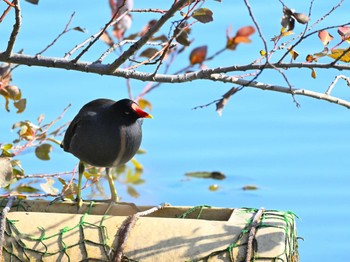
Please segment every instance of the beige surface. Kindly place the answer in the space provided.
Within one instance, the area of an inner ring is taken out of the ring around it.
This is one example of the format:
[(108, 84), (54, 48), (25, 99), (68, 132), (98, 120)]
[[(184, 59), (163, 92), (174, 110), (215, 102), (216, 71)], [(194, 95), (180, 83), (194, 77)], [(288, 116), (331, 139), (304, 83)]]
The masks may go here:
[[(129, 258), (141, 261), (186, 261), (205, 257), (215, 251), (226, 250), (231, 243), (245, 244), (247, 240), (247, 233), (237, 242), (242, 231), (253, 217), (255, 212), (242, 209), (228, 209), (218, 208), (204, 209), (201, 217), (206, 219), (185, 219), (173, 218), (189, 209), (191, 207), (167, 207), (149, 217), (143, 217), (139, 218), (129, 234), (124, 254)], [(79, 261), (87, 257), (97, 259), (108, 260), (107, 255), (101, 245), (97, 245), (93, 243), (102, 243), (102, 236), (100, 224), (102, 219), (102, 215), (88, 215), (63, 213), (71, 209), (77, 210), (75, 205), (60, 203), (48, 207), (46, 202), (27, 202), (27, 210), (54, 211), (62, 213), (32, 212), (20, 212), (11, 210), (8, 217), (18, 229), (17, 233), (12, 230), (11, 237), (7, 236), (6, 244), (9, 250), (11, 242), (14, 248), (12, 252), (25, 261), (22, 248), (16, 247), (16, 239), (20, 239), (27, 248), (26, 252), (32, 262), (38, 258), (38, 253), (30, 252), (29, 249), (34, 249), (39, 252), (54, 253), (62, 249), (63, 243), (67, 246), (78, 245), (66, 249), (66, 253), (62, 252), (53, 256), (49, 256), (43, 261), (69, 261)], [(289, 226), (278, 215), (276, 219), (272, 218), (264, 220), (264, 224), (270, 226), (258, 228), (255, 243), (255, 257), (261, 257), (272, 258), (258, 261), (271, 261), (275, 257), (280, 257), (283, 261), (287, 261), (285, 251), (289, 252), (290, 236), (285, 235), (287, 231), (295, 233), (293, 228), (284, 229)], [(116, 235), (118, 229), (128, 215), (135, 213), (135, 207), (129, 206), (117, 206), (111, 211), (119, 216), (107, 216), (101, 223), (107, 228), (108, 236), (107, 245), (115, 247)], [(233, 261), (244, 261), (246, 250), (246, 244), (232, 249)], [(230, 261), (228, 252), (222, 252), (208, 261)], [(25, 235), (39, 238), (44, 235), (49, 236), (58, 235), (42, 241), (26, 240)], [(99, 204), (91, 209), (91, 213), (97, 213), (106, 208), (105, 204)], [(9, 259), (9, 254), (5, 252), (5, 262)], [(138, 207), (137, 209), (145, 210), (149, 207)], [(196, 217), (199, 212), (194, 212), (191, 216)], [(63, 230), (64, 234), (56, 234)]]

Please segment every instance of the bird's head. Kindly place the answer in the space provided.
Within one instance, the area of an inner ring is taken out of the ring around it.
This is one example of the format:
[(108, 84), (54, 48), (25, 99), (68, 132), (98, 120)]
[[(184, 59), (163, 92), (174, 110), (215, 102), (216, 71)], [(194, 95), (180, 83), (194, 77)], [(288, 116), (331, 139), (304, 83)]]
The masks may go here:
[(143, 118), (152, 118), (154, 117), (150, 114), (142, 110), (139, 105), (135, 102), (129, 99), (123, 99), (121, 100), (120, 100), (115, 104), (120, 112), (124, 115), (136, 120), (136, 119)]

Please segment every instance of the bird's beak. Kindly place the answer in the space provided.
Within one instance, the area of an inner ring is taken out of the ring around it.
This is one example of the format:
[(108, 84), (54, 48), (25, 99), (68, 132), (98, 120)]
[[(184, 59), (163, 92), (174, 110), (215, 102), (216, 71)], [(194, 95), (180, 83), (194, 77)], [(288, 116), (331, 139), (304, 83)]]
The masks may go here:
[(137, 115), (141, 118), (152, 118), (154, 117), (150, 114), (144, 111), (135, 103), (133, 104), (132, 105), (133, 110), (137, 113)]

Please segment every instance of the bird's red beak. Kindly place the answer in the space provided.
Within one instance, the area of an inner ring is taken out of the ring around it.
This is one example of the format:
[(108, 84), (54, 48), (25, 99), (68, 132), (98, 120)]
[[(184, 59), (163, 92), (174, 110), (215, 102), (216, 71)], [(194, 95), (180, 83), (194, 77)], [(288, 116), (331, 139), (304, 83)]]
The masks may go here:
[(154, 117), (150, 114), (144, 111), (135, 103), (133, 103), (132, 106), (133, 109), (137, 114), (140, 118), (152, 118)]

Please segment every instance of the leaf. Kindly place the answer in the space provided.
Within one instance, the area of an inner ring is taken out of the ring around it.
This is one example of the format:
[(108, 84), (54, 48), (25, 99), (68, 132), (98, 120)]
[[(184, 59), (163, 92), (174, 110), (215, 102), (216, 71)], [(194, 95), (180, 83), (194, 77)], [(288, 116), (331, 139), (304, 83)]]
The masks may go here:
[(306, 61), (309, 62), (317, 61), (317, 57), (314, 56), (310, 54), (309, 53), (306, 57)]
[(312, 78), (316, 79), (316, 75), (317, 77), (316, 72), (313, 68), (311, 74)]
[(138, 162), (134, 157), (133, 159), (132, 157), (131, 162), (134, 166), (136, 170), (141, 171), (143, 170), (143, 168), (142, 164)]
[(11, 163), (10, 158), (4, 157), (0, 157), (0, 188), (3, 188), (8, 186), (11, 182), (13, 178), (13, 171)]
[(226, 178), (226, 176), (221, 172), (216, 171), (212, 172), (208, 172), (204, 171), (205, 172), (199, 171), (201, 172), (189, 172), (185, 174), (185, 176), (197, 178), (209, 178), (218, 180), (222, 180)]
[(159, 52), (159, 50), (155, 48), (148, 48), (144, 50), (140, 55), (142, 57), (150, 58), (154, 57), (157, 52)]
[(12, 157), (15, 155), (11, 152), (9, 151), (12, 149), (13, 145), (11, 144), (6, 144), (1, 146), (2, 151), (0, 157)]
[(139, 99), (138, 101), (138, 105), (139, 105), (141, 109), (145, 109), (149, 108), (147, 109), (152, 110), (152, 105), (148, 100), (144, 99)]
[(209, 186), (209, 190), (215, 192), (213, 191), (217, 191), (219, 188), (220, 187), (216, 184), (211, 185)]
[(331, 40), (332, 41), (335, 38), (327, 32), (329, 31), (323, 30), (319, 32), (318, 35), (319, 39), (320, 39), (324, 46), (327, 46)]
[(46, 178), (46, 183), (41, 183), (40, 185), (43, 191), (48, 194), (57, 195), (59, 191), (57, 188), (53, 187), (54, 182), (55, 182), (53, 178)]
[(295, 18), (298, 23), (302, 24), (306, 24), (309, 20), (310, 18), (306, 15), (303, 13), (294, 13), (291, 15)]
[(237, 31), (236, 36), (239, 37), (237, 36), (242, 37), (248, 37), (255, 33), (255, 28), (252, 26), (246, 26), (241, 28)]
[(335, 49), (331, 50), (331, 54), (328, 54), (328, 56), (337, 60), (339, 60), (347, 63), (350, 62), (350, 48), (346, 48), (348, 49)]
[(264, 50), (260, 50), (260, 55), (262, 56), (266, 56), (266, 51)]
[(62, 193), (64, 192), (65, 197), (69, 199), (74, 200), (74, 194), (75, 188), (73, 183), (66, 184), (68, 183), (63, 179), (59, 177), (58, 176), (58, 180), (62, 185)]
[(179, 31), (180, 33), (179, 29), (177, 29), (174, 31), (174, 35), (177, 36), (176, 39), (177, 42), (185, 46), (189, 46), (191, 43), (189, 39), (188, 38), (188, 34), (187, 32), (183, 30), (179, 35)]
[(24, 0), (32, 4), (38, 5), (39, 1), (40, 0)]
[(16, 191), (20, 193), (35, 193), (39, 191), (40, 191), (40, 190), (31, 186), (25, 184), (21, 184), (23, 185), (20, 185), (16, 187)]
[(99, 39), (106, 43), (108, 46), (112, 47), (114, 44), (114, 42), (110, 35), (109, 35), (105, 30), (102, 35), (101, 35)]
[(39, 159), (44, 160), (50, 160), (49, 152), (50, 153), (52, 151), (53, 147), (49, 144), (45, 143), (35, 148), (35, 154)]
[(136, 198), (137, 198), (141, 195), (135, 190), (135, 188), (131, 186), (128, 186), (127, 189), (128, 194), (133, 197)]
[[(138, 36), (142, 37), (143, 36), (148, 32), (151, 27), (153, 27), (153, 25), (158, 21), (155, 19), (151, 20), (141, 29), (141, 30), (138, 34)], [(151, 41), (155, 41), (154, 39)]]
[(14, 106), (18, 109), (16, 113), (21, 113), (25, 110), (26, 106), (26, 99), (21, 99), (19, 100), (15, 102), (14, 101)]
[(327, 55), (329, 50), (328, 49), (327, 47), (323, 47), (325, 48), (320, 52), (314, 54), (314, 56), (321, 57), (323, 57)]
[(242, 189), (245, 190), (256, 190), (259, 188), (257, 186), (253, 185), (245, 185), (247, 186), (243, 186)]
[(73, 30), (78, 31), (84, 33), (86, 33), (86, 29), (84, 29), (79, 26), (75, 27), (74, 26)]
[(193, 12), (192, 17), (202, 23), (207, 23), (213, 21), (213, 13), (210, 9), (204, 8), (199, 8)]
[(341, 36), (342, 40), (349, 40), (350, 38), (350, 26), (342, 26), (344, 27), (339, 27), (337, 31), (340, 36)]
[(3, 90), (7, 92), (8, 98), (9, 98), (13, 100), (17, 100), (21, 99), (21, 90), (16, 86), (6, 86)]
[(238, 44), (241, 43), (250, 43), (251, 41), (248, 37), (254, 33), (255, 33), (255, 28), (252, 26), (246, 26), (239, 29), (234, 37), (230, 37), (228, 33), (227, 34), (227, 39), (226, 48), (230, 50), (235, 50)]
[(290, 55), (291, 55), (293, 60), (297, 60), (296, 59), (299, 55), (299, 53), (292, 49), (291, 48), (291, 47), (288, 48)]
[(193, 65), (199, 63), (197, 64), (201, 64), (205, 61), (207, 53), (207, 46), (205, 45), (206, 46), (201, 46), (194, 49), (191, 51), (189, 59), (190, 59), (190, 63)]

